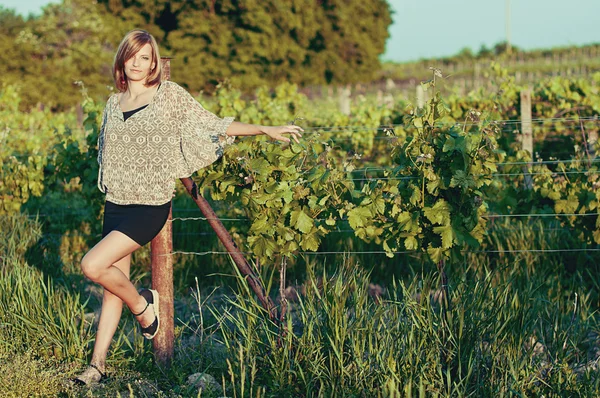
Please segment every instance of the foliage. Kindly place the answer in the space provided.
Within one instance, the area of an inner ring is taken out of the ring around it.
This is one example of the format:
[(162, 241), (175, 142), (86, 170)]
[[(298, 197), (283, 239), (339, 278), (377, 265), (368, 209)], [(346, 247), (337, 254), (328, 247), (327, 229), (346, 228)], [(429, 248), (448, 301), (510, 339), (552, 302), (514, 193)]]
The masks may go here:
[[(485, 230), (485, 213), (487, 208), (482, 188), (492, 183), (492, 173), (496, 171), (496, 162), (502, 159), (503, 155), (496, 142), (496, 128), (479, 111), (471, 110), (463, 122), (458, 124), (448, 115), (451, 110), (442, 100), (438, 92), (423, 108), (412, 108), (409, 121), (410, 133), (405, 141), (391, 141), (394, 166), (384, 173), (384, 177), (365, 184), (359, 207), (349, 204), (347, 213), (350, 226), (355, 230), (358, 237), (365, 239), (376, 239), (391, 257), (395, 252), (405, 250), (426, 250), (432, 260), (437, 263), (450, 256), (451, 249), (460, 249), (465, 245), (476, 246), (482, 241)], [(435, 88), (435, 77), (438, 72), (434, 71), (433, 80), (424, 84), (425, 88)]]
[(213, 87), (220, 81), (229, 78), (237, 88), (252, 89), (265, 84), (277, 84), (288, 81), (301, 84), (314, 83), (346, 83), (371, 79), (380, 66), (378, 56), (383, 53), (391, 19), (389, 5), (386, 0), (373, 0), (351, 3), (334, 0), (321, 1), (316, 5), (310, 1), (247, 1), (240, 3), (230, 0), (217, 2), (206, 0), (161, 2), (150, 1), (125, 5), (107, 0), (101, 0), (100, 4), (132, 26), (144, 27), (156, 34), (167, 53), (182, 61), (173, 65), (173, 74), (182, 77), (182, 81), (193, 91)]
[(68, 131), (63, 136), (61, 141), (54, 146), (53, 150), (54, 154), (53, 163), (48, 166), (49, 177), (47, 187), (49, 191), (75, 192), (86, 198), (88, 212), (80, 217), (80, 222), (91, 222), (95, 225), (104, 202), (104, 197), (97, 188), (98, 164), (97, 158), (98, 154), (97, 144), (102, 114), (102, 105), (96, 103), (87, 95), (87, 91), (83, 87), (84, 100), (82, 106), (87, 118), (83, 122), (85, 133), (85, 140), (81, 140)]
[[(111, 67), (116, 46), (127, 28), (125, 24), (104, 11), (96, 3), (80, 0), (65, 0), (58, 4), (48, 4), (41, 15), (5, 27), (1, 23), (0, 48), (0, 61), (5, 68), (0, 81), (20, 86), (22, 99), (21, 110), (28, 110), (34, 107), (56, 110), (66, 110), (80, 103), (76, 81), (85, 81), (93, 96), (105, 96), (107, 92), (107, 85), (111, 84)], [(4, 15), (10, 15), (10, 11), (0, 11), (0, 18)]]
[(78, 104), (76, 81), (85, 81), (93, 98), (105, 97), (108, 86), (113, 86), (111, 72), (114, 55), (121, 38), (132, 28), (146, 29), (155, 36), (161, 48), (161, 54), (176, 58), (172, 68), (173, 76), (192, 91), (212, 91), (219, 82), (228, 80), (247, 92), (265, 84), (291, 82), (304, 85), (329, 83), (340, 84), (371, 80), (380, 66), (379, 55), (383, 53), (391, 20), (389, 4), (384, 0), (371, 0), (349, 4), (336, 0), (323, 1), (316, 6), (312, 1), (247, 1), (242, 4), (235, 1), (157, 1), (131, 2), (64, 0), (58, 4), (47, 5), (41, 16), (24, 20), (9, 10), (0, 9), (0, 62), (7, 68), (0, 78), (0, 82), (18, 83), (23, 89), (22, 109), (28, 109), (39, 104), (57, 110), (65, 110)]
[(63, 114), (54, 114), (47, 110), (37, 110), (26, 113), (18, 110), (21, 99), (20, 92), (15, 86), (5, 85), (0, 88), (0, 172), (2, 176), (0, 183), (0, 214), (18, 212), (23, 204), (32, 197), (41, 196), (44, 190), (45, 180), (44, 170), (51, 155), (51, 148), (68, 129), (67, 125), (73, 123), (73, 115)]
[(23, 215), (0, 216), (0, 226), (3, 231), (8, 231), (0, 241), (0, 253), (2, 260), (0, 271), (0, 336), (1, 345), (0, 351), (5, 352), (16, 351), (20, 352), (22, 347), (26, 347), (32, 353), (43, 358), (53, 358), (58, 360), (83, 358), (91, 340), (91, 322), (85, 319), (85, 304), (81, 304), (79, 293), (71, 292), (64, 287), (55, 285), (55, 281), (45, 276), (37, 269), (25, 263), (24, 244), (29, 249), (40, 236), (40, 226), (37, 221), (29, 219)]
[(416, 61), (401, 63), (385, 62), (378, 74), (377, 80), (390, 78), (396, 81), (404, 82), (412, 80), (422, 80), (427, 78), (427, 67), (435, 66), (447, 72), (453, 80), (463, 79), (467, 81), (482, 85), (487, 83), (481, 67), (493, 62), (499, 63), (508, 69), (511, 75), (520, 74), (523, 79), (533, 83), (543, 77), (557, 76), (572, 77), (584, 74), (590, 75), (598, 70), (599, 62), (600, 47), (599, 43), (576, 47), (578, 46), (561, 47), (524, 51), (513, 46), (510, 53), (506, 51), (507, 49), (506, 43), (500, 42), (490, 49), (483, 45), (477, 54), (467, 48), (452, 56), (433, 59), (421, 59)]
[(505, 213), (512, 212), (519, 214), (531, 213), (536, 214), (556, 214), (560, 225), (573, 228), (573, 235), (587, 244), (600, 243), (600, 183), (598, 169), (598, 159), (591, 159), (580, 149), (571, 160), (565, 162), (559, 161), (547, 163), (533, 161), (527, 152), (518, 152), (516, 156), (508, 158), (508, 162), (502, 170), (502, 174), (512, 178), (499, 178), (494, 187), (490, 190), (490, 194), (495, 195), (497, 199), (494, 205), (495, 210)]
[[(450, 291), (452, 307), (443, 317), (437, 279), (428, 274), (415, 276), (410, 283), (389, 283), (383, 291), (371, 290), (368, 276), (347, 258), (333, 276), (316, 273), (309, 267), (306, 282), (292, 293), (292, 302), (285, 334), (279, 333), (276, 325), (268, 320), (258, 302), (249, 293), (243, 280), (239, 280), (239, 293), (230, 299), (226, 309), (214, 309), (229, 356), (225, 367), (230, 388), (227, 395), (244, 396), (304, 395), (309, 396), (472, 396), (491, 397), (518, 394), (525, 396), (555, 395), (559, 396), (594, 395), (598, 387), (598, 377), (593, 364), (585, 359), (587, 350), (594, 350), (595, 338), (586, 336), (596, 323), (593, 313), (595, 294), (581, 289), (582, 272), (570, 281), (551, 257), (542, 267), (538, 259), (509, 255), (499, 261), (495, 270), (487, 267), (481, 255), (473, 254), (467, 259), (469, 264)], [(546, 240), (552, 235), (552, 242), (561, 237), (545, 232), (531, 232), (529, 226), (523, 225), (514, 232), (501, 231), (499, 236), (520, 248), (530, 247), (532, 240), (519, 240), (520, 233)], [(580, 292), (576, 310), (565, 297), (573, 298), (573, 292)]]
[(346, 171), (334, 167), (327, 144), (314, 139), (309, 139), (300, 144), (293, 144), (289, 146), (276, 145), (264, 140), (245, 141), (237, 144), (227, 152), (230, 160), (200, 172), (202, 186), (215, 188), (210, 192), (213, 198), (219, 200), (238, 198), (243, 206), (243, 213), (253, 222), (248, 231), (247, 241), (256, 256), (263, 261), (273, 262), (273, 255), (291, 256), (301, 249), (307, 251), (316, 251), (319, 247), (322, 237), (336, 227), (337, 210), (349, 196), (354, 185), (346, 179)]

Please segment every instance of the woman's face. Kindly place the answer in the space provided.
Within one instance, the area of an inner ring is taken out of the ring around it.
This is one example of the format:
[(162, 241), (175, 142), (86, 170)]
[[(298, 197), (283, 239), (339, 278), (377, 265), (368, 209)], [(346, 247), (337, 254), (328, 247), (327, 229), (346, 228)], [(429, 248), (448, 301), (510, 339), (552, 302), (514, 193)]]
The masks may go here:
[(127, 78), (131, 81), (142, 81), (146, 79), (155, 66), (155, 62), (152, 62), (152, 47), (147, 43), (133, 56), (125, 62), (124, 68)]

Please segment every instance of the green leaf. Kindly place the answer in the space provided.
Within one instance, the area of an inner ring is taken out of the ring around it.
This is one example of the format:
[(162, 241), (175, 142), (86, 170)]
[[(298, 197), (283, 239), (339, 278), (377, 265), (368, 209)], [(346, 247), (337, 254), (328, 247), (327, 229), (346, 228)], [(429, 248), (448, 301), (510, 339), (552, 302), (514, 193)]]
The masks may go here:
[(320, 241), (320, 239), (318, 235), (314, 233), (310, 234), (303, 235), (300, 245), (303, 250), (317, 251), (319, 247)]
[(413, 184), (413, 188), (411, 196), (409, 200), (409, 202), (413, 205), (418, 205), (421, 199), (421, 191), (419, 187), (414, 185)]
[(372, 200), (378, 214), (383, 214), (385, 213), (385, 209), (386, 203), (384, 199), (380, 196), (379, 196)]
[(255, 219), (250, 228), (250, 232), (258, 234), (262, 233), (267, 231), (269, 225), (267, 216), (265, 215), (264, 215), (260, 217), (256, 219)]
[(270, 238), (268, 239), (261, 235), (257, 236), (250, 236), (248, 239), (249, 244), (253, 249), (254, 253), (260, 256), (265, 257), (272, 257), (276, 250), (277, 246), (275, 242)]
[(257, 174), (262, 176), (266, 176), (270, 175), (272, 171), (272, 167), (270, 165), (268, 161), (262, 158), (251, 158), (248, 163), (251, 169)]
[(418, 243), (417, 239), (413, 236), (408, 236), (404, 241), (404, 245), (407, 251), (408, 250), (417, 250), (418, 248)]
[(433, 180), (429, 181), (426, 185), (428, 193), (432, 194), (436, 194), (437, 192), (437, 190), (440, 184), (440, 180), (438, 178), (437, 180)]
[(395, 249), (394, 251), (393, 249), (389, 247), (388, 243), (384, 240), (382, 244), (383, 248), (386, 253), (386, 257), (393, 258)]
[(456, 142), (453, 136), (448, 136), (445, 143), (443, 147), (443, 152), (447, 152), (455, 150)]
[(303, 211), (303, 209), (298, 209), (300, 210), (295, 210), (291, 212), (291, 226), (306, 234), (310, 232), (314, 225), (314, 220)]
[(439, 263), (443, 258), (443, 249), (441, 248), (435, 248), (430, 245), (427, 249), (427, 252), (431, 259), (434, 263)]
[(450, 187), (462, 187), (464, 192), (467, 188), (475, 187), (475, 182), (471, 175), (462, 170), (456, 170), (452, 178), (450, 183)]
[(444, 225), (446, 226), (442, 226), (434, 227), (433, 230), (435, 233), (441, 236), (442, 244), (442, 248), (444, 249), (448, 249), (452, 247), (454, 238), (453, 230), (451, 225)]
[(448, 203), (443, 199), (439, 199), (433, 207), (424, 207), (423, 212), (426, 218), (431, 222), (435, 224), (446, 225), (450, 225), (450, 207)]
[(285, 203), (289, 203), (293, 200), (293, 196), (294, 192), (288, 188), (282, 192), (281, 196), (283, 199)]
[(400, 213), (396, 220), (397, 220), (398, 224), (398, 228), (402, 231), (410, 231), (412, 228), (412, 218), (410, 213), (408, 212), (404, 212)]
[(356, 229), (364, 226), (368, 223), (367, 219), (368, 220), (372, 215), (368, 208), (360, 206), (354, 208), (348, 212), (348, 220), (351, 228)]

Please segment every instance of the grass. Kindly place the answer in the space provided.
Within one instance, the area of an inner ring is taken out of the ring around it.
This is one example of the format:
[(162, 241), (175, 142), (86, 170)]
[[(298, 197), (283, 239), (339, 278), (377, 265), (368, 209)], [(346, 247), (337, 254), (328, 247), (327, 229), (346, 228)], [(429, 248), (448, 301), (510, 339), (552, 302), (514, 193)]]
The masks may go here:
[[(467, 253), (447, 267), (450, 283), (448, 304), (440, 299), (439, 276), (433, 267), (414, 258), (396, 264), (407, 268), (384, 281), (382, 271), (364, 264), (368, 259), (347, 256), (327, 258), (328, 263), (307, 258), (289, 290), (289, 313), (283, 325), (271, 323), (239, 275), (210, 279), (220, 288), (211, 288), (201, 277), (190, 290), (181, 288), (176, 295), (176, 347), (173, 365), (168, 370), (154, 366), (150, 344), (142, 338), (130, 317), (124, 315), (109, 356), (109, 382), (91, 388), (75, 389), (66, 381), (80, 370), (91, 354), (99, 291), (77, 274), (51, 278), (40, 264), (25, 263), (27, 249), (39, 239), (40, 223), (22, 216), (0, 218), (0, 228), (6, 232), (0, 240), (1, 273), (0, 282), (0, 384), (4, 396), (267, 397), (293, 396), (320, 397), (338, 396), (355, 397), (471, 396), (484, 397), (521, 396), (596, 396), (600, 395), (598, 327), (598, 256), (583, 253), (573, 254), (521, 253), (514, 250), (544, 247), (561, 248), (581, 246), (574, 237), (544, 223), (508, 222), (493, 225), (486, 246), (507, 249), (505, 253)], [(216, 379), (208, 390), (188, 383), (188, 376), (204, 372)]]

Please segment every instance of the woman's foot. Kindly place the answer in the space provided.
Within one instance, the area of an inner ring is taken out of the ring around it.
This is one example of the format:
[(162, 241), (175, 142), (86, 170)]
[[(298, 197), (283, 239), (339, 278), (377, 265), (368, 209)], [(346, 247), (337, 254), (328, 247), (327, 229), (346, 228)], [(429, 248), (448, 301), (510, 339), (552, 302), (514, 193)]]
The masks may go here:
[(73, 382), (77, 385), (82, 385), (80, 386), (89, 385), (95, 383), (102, 382), (106, 378), (105, 371), (104, 367), (100, 367), (93, 364), (90, 364), (80, 375), (73, 379)]
[(145, 302), (143, 310), (136, 314), (134, 311), (133, 314), (140, 324), (143, 336), (148, 339), (151, 339), (155, 337), (160, 327), (160, 321), (158, 309), (159, 307), (159, 299), (157, 291), (150, 289), (142, 289), (140, 292), (141, 299)]

